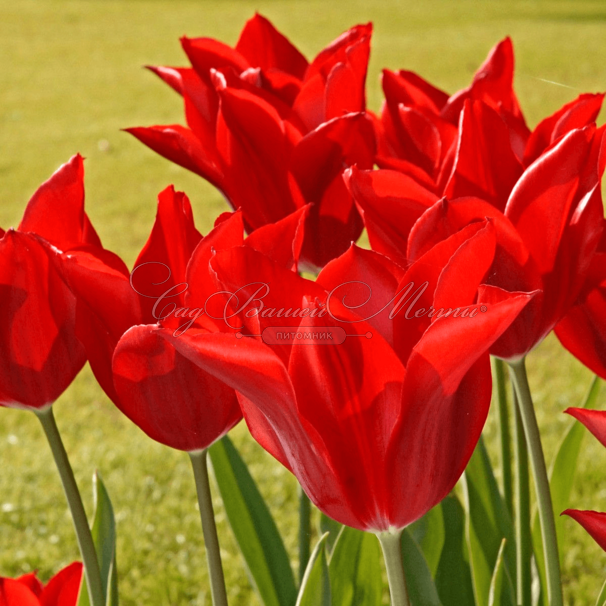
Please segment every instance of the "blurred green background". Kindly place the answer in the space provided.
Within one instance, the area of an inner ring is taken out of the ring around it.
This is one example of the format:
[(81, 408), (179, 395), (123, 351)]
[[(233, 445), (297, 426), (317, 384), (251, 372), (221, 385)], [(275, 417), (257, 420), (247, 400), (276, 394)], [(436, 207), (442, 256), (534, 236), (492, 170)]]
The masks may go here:
[[(383, 67), (412, 69), (450, 93), (465, 86), (492, 46), (507, 34), (513, 38), (516, 54), (516, 89), (530, 125), (581, 93), (606, 90), (606, 3), (599, 1), (497, 1), (448, 0), (363, 2), (359, 0), (181, 1), (155, 0), (0, 0), (0, 226), (17, 226), (26, 203), (37, 186), (76, 151), (86, 156), (87, 210), (105, 244), (131, 264), (151, 231), (157, 193), (171, 182), (191, 197), (199, 229), (204, 233), (226, 205), (221, 196), (199, 178), (159, 157), (119, 129), (133, 126), (182, 122), (181, 99), (142, 65), (187, 65), (178, 40), (181, 35), (215, 37), (233, 45), (245, 21), (257, 10), (269, 18), (310, 58), (353, 23), (372, 21), (375, 26), (368, 86), (369, 109), (380, 109), (379, 73)], [(123, 606), (210, 604), (199, 518), (187, 456), (155, 444), (121, 416), (96, 385), (87, 368), (54, 408), (84, 496), (90, 495), (92, 471), (98, 467), (114, 500), (119, 530), (118, 556)], [(79, 555), (57, 475), (36, 419), (29, 412), (0, 410), (0, 576), (14, 576), (37, 568), (44, 579)], [(579, 404), (592, 376), (550, 337), (530, 358), (532, 385), (549, 460), (570, 420), (561, 413), (567, 406)], [(291, 476), (251, 441), (242, 424), (232, 434), (274, 512), (294, 561), (296, 550), (296, 485)], [(567, 605), (593, 604), (604, 577), (605, 554), (570, 520), (565, 521), (564, 574)], [(585, 440), (570, 507), (606, 510), (606, 452), (591, 438)], [(218, 499), (216, 505), (231, 605), (257, 604)], [(488, 445), (497, 448), (493, 420), (487, 425)]]

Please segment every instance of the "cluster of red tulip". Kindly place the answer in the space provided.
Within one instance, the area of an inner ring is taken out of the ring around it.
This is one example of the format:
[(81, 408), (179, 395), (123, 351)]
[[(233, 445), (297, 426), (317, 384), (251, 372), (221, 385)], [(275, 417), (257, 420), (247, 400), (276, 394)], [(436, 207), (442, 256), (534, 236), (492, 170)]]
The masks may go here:
[[(181, 39), (191, 68), (150, 68), (183, 98), (187, 124), (133, 128), (128, 131), (159, 154), (208, 180), (223, 193), (235, 212), (221, 214), (206, 237), (197, 232), (188, 198), (170, 187), (160, 193), (155, 225), (131, 272), (117, 255), (104, 248), (84, 210), (83, 160), (76, 155), (35, 192), (17, 229), (0, 230), (0, 284), (3, 313), (0, 317), (0, 405), (33, 410), (41, 420), (65, 481), (70, 484), (68, 467), (50, 409), (88, 360), (98, 382), (115, 405), (155, 441), (191, 454), (199, 492), (215, 606), (227, 604), (211, 513), (207, 517), (206, 451), (243, 418), (255, 440), (294, 474), (312, 503), (338, 523), (377, 535), (382, 543), (393, 605), (436, 603), (414, 597), (415, 580), (402, 574), (401, 533), (449, 495), (473, 455), (488, 413), (492, 387), (490, 355), (509, 364), (523, 433), (520, 441), (530, 454), (543, 533), (544, 571), (544, 597), (553, 606), (563, 604), (553, 514), (542, 451), (524, 369), (524, 357), (554, 329), (562, 344), (596, 374), (606, 378), (606, 240), (600, 180), (606, 164), (604, 128), (594, 125), (604, 95), (585, 93), (530, 130), (513, 91), (514, 59), (509, 38), (496, 45), (468, 87), (450, 96), (410, 71), (383, 71), (384, 103), (378, 116), (365, 109), (365, 89), (372, 28), (366, 24), (350, 29), (309, 61), (266, 19), (257, 15), (246, 24), (234, 49), (211, 38)], [(75, 513), (91, 606), (109, 605), (109, 582)], [(0, 604), (60, 604), (33, 578), (0, 582)], [(510, 566), (515, 604), (527, 603), (531, 557), (514, 548), (517, 560)], [(317, 549), (302, 580), (297, 604), (312, 603), (321, 564)], [(571, 512), (606, 550), (606, 514)], [(606, 443), (604, 414), (580, 410), (576, 414)], [(489, 564), (496, 585), (503, 582), (495, 553)], [(372, 251), (354, 245), (365, 226)], [(483, 589), (473, 585), (472, 603), (480, 605)]]

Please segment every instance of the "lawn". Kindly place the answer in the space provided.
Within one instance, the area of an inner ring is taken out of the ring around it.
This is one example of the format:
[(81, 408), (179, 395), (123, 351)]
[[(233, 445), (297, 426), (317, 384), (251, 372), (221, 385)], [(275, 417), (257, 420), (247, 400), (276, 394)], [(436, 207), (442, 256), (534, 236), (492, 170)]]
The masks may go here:
[[(464, 87), (491, 47), (505, 35), (512, 36), (517, 55), (516, 90), (530, 125), (581, 93), (605, 90), (606, 5), (599, 0), (510, 1), (434, 0), (419, 2), (339, 0), (329, 3), (312, 0), (227, 1), (109, 0), (0, 0), (0, 227), (17, 226), (25, 204), (37, 186), (76, 151), (86, 157), (87, 210), (106, 247), (120, 254), (131, 266), (154, 223), (156, 193), (171, 183), (191, 197), (199, 230), (205, 233), (226, 205), (221, 195), (199, 178), (157, 156), (120, 129), (131, 126), (182, 122), (182, 106), (176, 95), (141, 65), (186, 65), (178, 40), (180, 36), (211, 36), (233, 44), (244, 22), (257, 10), (272, 20), (309, 58), (354, 23), (373, 21), (375, 30), (368, 85), (369, 108), (378, 110), (382, 98), (378, 78), (382, 67), (412, 69), (449, 92)], [(83, 494), (90, 495), (92, 471), (98, 467), (112, 496), (118, 523), (118, 554), (122, 605), (209, 605), (207, 576), (193, 482), (187, 456), (152, 442), (120, 414), (99, 389), (87, 367), (54, 407)], [(79, 555), (57, 473), (35, 416), (26, 412), (6, 409), (0, 412), (0, 576), (15, 576), (38, 568), (43, 579)], [(549, 461), (570, 419), (561, 413), (567, 406), (578, 405), (590, 382), (590, 374), (550, 337), (530, 358), (531, 380)], [(233, 431), (233, 437), (274, 512), (290, 553), (296, 554), (296, 484), (293, 478), (251, 440), (242, 424)], [(565, 522), (564, 575), (567, 604), (581, 606), (593, 603), (604, 576), (604, 553), (571, 521)], [(606, 510), (606, 452), (591, 438), (585, 440), (570, 507)], [(231, 605), (256, 604), (218, 499), (216, 505)], [(497, 442), (492, 419), (486, 429), (490, 448)], [(606, 389), (597, 406), (605, 408)]]

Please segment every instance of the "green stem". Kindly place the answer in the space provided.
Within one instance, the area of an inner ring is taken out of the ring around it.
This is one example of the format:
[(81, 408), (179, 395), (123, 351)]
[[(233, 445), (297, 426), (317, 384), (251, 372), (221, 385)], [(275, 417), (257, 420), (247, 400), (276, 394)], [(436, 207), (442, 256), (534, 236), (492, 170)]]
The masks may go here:
[(553, 509), (546, 466), (538, 427), (527, 378), (525, 363), (525, 357), (518, 361), (509, 363), (518, 400), (518, 405), (528, 448), (533, 476), (537, 497), (537, 501), (541, 525), (542, 540), (545, 557), (545, 566), (547, 578), (548, 602), (550, 606), (563, 606), (563, 601), (557, 540)]
[(299, 529), (298, 533), (299, 553), (299, 581), (301, 583), (305, 574), (310, 555), (311, 523), (311, 502), (299, 485)]
[(207, 449), (189, 452), (195, 480), (201, 519), (211, 586), (212, 602), (214, 606), (228, 606), (227, 598), (219, 545), (213, 509), (211, 496), (207, 462)]
[(388, 532), (379, 533), (377, 536), (381, 545), (385, 561), (391, 598), (391, 606), (410, 606), (402, 557), (401, 539), (402, 535), (402, 529), (394, 533)]
[(516, 540), (516, 552), (517, 604), (532, 604), (532, 587), (531, 564), (532, 552), (531, 533), (530, 498), (529, 467), (528, 452), (522, 421), (516, 397), (514, 392), (514, 439), (516, 458), (516, 470), (515, 485), (516, 499), (515, 518)]
[(54, 418), (52, 407), (46, 408), (48, 409), (36, 411), (36, 415), (40, 421), (46, 436), (59, 473), (74, 525), (77, 539), (84, 565), (84, 573), (92, 606), (105, 606), (104, 593), (97, 556), (89, 525), (81, 498), (70, 463)]
[(496, 380), (498, 419), (499, 417), (501, 467), (502, 471), (504, 500), (511, 516), (513, 517), (513, 503), (512, 458), (510, 424), (506, 387), (506, 380), (503, 360), (492, 358), (494, 375)]

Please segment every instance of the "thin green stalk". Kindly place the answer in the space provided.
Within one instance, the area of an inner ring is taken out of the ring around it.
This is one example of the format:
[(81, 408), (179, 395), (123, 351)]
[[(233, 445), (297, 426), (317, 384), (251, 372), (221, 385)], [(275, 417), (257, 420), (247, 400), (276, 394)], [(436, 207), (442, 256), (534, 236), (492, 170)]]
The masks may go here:
[(385, 561), (388, 580), (391, 598), (391, 606), (410, 606), (402, 557), (401, 539), (402, 535), (402, 529), (394, 533), (388, 532), (378, 533), (377, 536), (381, 545)]
[(503, 360), (492, 358), (493, 368), (496, 384), (497, 408), (499, 421), (500, 443), (500, 454), (503, 484), (503, 491), (505, 503), (508, 508), (510, 514), (513, 518), (513, 486), (511, 437), (508, 405), (506, 387), (506, 379)]
[(211, 586), (212, 602), (214, 606), (228, 606), (223, 570), (211, 496), (207, 462), (207, 449), (199, 451), (189, 452), (195, 480), (201, 519)]
[(542, 541), (544, 549), (547, 584), (548, 602), (550, 606), (563, 606), (563, 601), (557, 539), (553, 509), (546, 466), (538, 426), (528, 383), (525, 365), (525, 357), (518, 361), (510, 364), (511, 374), (518, 400), (518, 405), (528, 448), (533, 476), (537, 497), (537, 501), (541, 525)]
[(522, 605), (531, 604), (532, 598), (532, 586), (531, 563), (532, 554), (529, 469), (528, 452), (522, 421), (515, 393), (514, 394), (514, 440), (516, 459), (515, 491), (516, 495), (515, 521), (516, 539), (516, 554), (517, 604)]
[(310, 555), (311, 525), (311, 501), (299, 485), (299, 529), (298, 533), (299, 553), (299, 582), (301, 583), (305, 574)]
[(57, 427), (52, 408), (48, 407), (47, 409), (36, 411), (36, 415), (40, 421), (46, 436), (59, 473), (74, 525), (77, 539), (84, 566), (84, 573), (92, 606), (105, 606), (105, 600), (96, 551), (82, 501), (67, 454)]

